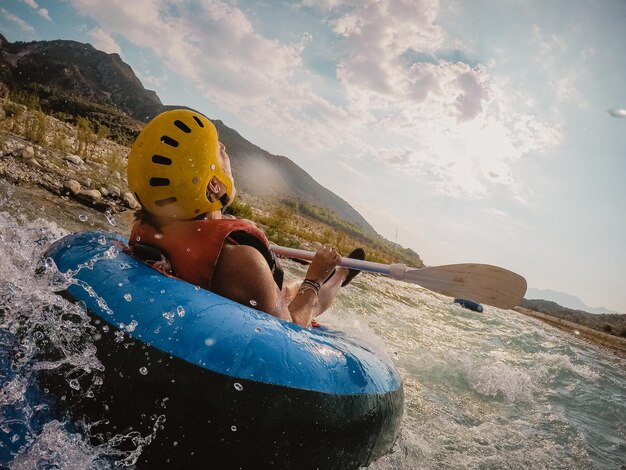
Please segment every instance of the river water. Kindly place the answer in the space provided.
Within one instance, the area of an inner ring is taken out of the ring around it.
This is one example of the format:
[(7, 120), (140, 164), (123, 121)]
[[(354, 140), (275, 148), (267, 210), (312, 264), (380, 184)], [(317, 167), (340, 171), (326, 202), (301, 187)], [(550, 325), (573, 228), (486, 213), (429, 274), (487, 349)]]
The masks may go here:
[[(626, 360), (513, 311), (487, 307), (482, 315), (451, 304), (450, 299), (410, 285), (373, 275), (360, 275), (341, 293), (332, 309), (320, 319), (325, 325), (348, 331), (383, 346), (395, 363), (405, 382), (405, 408), (401, 432), (392, 453), (370, 465), (370, 470), (447, 468), (464, 469), (536, 468), (543, 469), (626, 469)], [(88, 327), (85, 312), (54, 294), (67, 281), (49, 270), (42, 276), (34, 276), (35, 267), (49, 243), (75, 230), (123, 231), (124, 221), (120, 215), (106, 215), (35, 189), (16, 188), (0, 181), (0, 366), (11, 364), (10, 372), (0, 377), (0, 466), (10, 460), (10, 469), (48, 468), (99, 469), (131, 466), (150, 436), (135, 435), (118, 436), (95, 448), (69, 423), (46, 419), (47, 404), (36, 401), (29, 393), (34, 368), (61, 369), (66, 381), (82, 374), (93, 374), (96, 385), (101, 365), (96, 358), (94, 346), (78, 340)], [(56, 351), (56, 360), (36, 362), (38, 347)], [(299, 274), (301, 266), (287, 263), (291, 274)], [(18, 455), (9, 455), (8, 446), (19, 450)], [(32, 426), (34, 416), (44, 425)]]

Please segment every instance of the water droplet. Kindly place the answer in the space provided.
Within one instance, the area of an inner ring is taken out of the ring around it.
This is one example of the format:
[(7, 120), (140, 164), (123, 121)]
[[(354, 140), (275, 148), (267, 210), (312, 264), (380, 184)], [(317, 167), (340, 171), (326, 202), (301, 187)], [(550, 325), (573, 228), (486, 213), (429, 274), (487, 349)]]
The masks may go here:
[(235, 389), (235, 390), (239, 391), (242, 391), (243, 390), (243, 386), (239, 383), (234, 383), (233, 385)]
[(98, 243), (102, 245), (105, 245), (106, 243), (106, 238), (104, 236), (100, 236), (98, 239)]
[(135, 237), (135, 238), (138, 243), (141, 239), (141, 238), (139, 235)]
[(262, 328), (260, 327), (256, 327), (255, 330), (255, 332), (260, 333), (262, 330)]
[(233, 425), (232, 427), (231, 425), (231, 431), (235, 432), (237, 431), (237, 427)]
[(129, 325), (125, 328), (127, 332), (133, 332), (136, 328), (138, 326), (138, 322), (136, 320), (132, 320)]
[(132, 267), (127, 263), (120, 263), (119, 267), (120, 267), (121, 271), (122, 270), (130, 269)]
[(80, 385), (78, 381), (79, 380), (73, 379), (69, 381), (69, 383), (70, 387), (75, 390), (79, 390), (80, 389)]
[(192, 183), (195, 184), (199, 183), (198, 182), (198, 178), (194, 176), (192, 179)]
[(189, 252), (192, 250), (189, 248), (187, 248), (186, 251)]
[(179, 444), (177, 443), (179, 442), (175, 441), (173, 442), (173, 446), (177, 446)]
[(108, 325), (104, 325), (102, 328), (102, 331), (106, 333), (107, 332), (109, 331), (109, 327)]
[(96, 385), (102, 385), (103, 381), (103, 379), (101, 377), (97, 376), (93, 378), (93, 384)]
[(159, 291), (161, 292), (159, 293), (164, 294), (165, 292), (165, 290), (163, 289)]
[(206, 346), (211, 346), (215, 344), (215, 340), (212, 338), (206, 338), (204, 342)]
[(181, 306), (178, 306), (177, 309), (177, 313), (179, 317), (184, 317), (186, 312), (185, 313), (185, 309)]
[(200, 290), (200, 286), (195, 286), (194, 289), (196, 290)]
[(20, 438), (19, 435), (15, 434), (11, 437), (11, 442), (13, 443), (17, 442)]
[(115, 337), (114, 341), (117, 343), (119, 343), (123, 341), (124, 339), (124, 334), (123, 332), (118, 330), (119, 331), (115, 331), (114, 335)]
[(211, 164), (210, 168), (212, 169), (210, 170), (214, 170), (216, 169), (216, 165), (215, 164)]
[(117, 223), (113, 217), (111, 212), (110, 210), (106, 210), (105, 213), (105, 217), (110, 225), (112, 226), (116, 226), (117, 224)]
[(250, 301), (250, 305), (253, 306), (257, 306), (257, 301), (253, 299), (251, 300)]
[(140, 373), (145, 376), (146, 374), (147, 376), (148, 371), (149, 370), (145, 367), (141, 367), (139, 370)]
[(79, 216), (79, 220), (83, 222), (86, 222), (88, 220), (88, 216), (84, 214), (80, 214)]
[(121, 283), (120, 281), (117, 285), (119, 286), (117, 287), (122, 287), (123, 285), (122, 281)]
[(157, 239), (161, 239), (163, 238), (163, 234), (159, 233), (158, 233), (154, 235), (154, 238)]
[(200, 232), (201, 230), (201, 228), (198, 228), (197, 231)]
[(174, 321), (175, 315), (173, 312), (165, 312), (161, 315), (168, 321), (166, 322), (170, 325), (172, 325)]
[(132, 295), (129, 293), (125, 293), (124, 295), (124, 299), (129, 302), (132, 301)]

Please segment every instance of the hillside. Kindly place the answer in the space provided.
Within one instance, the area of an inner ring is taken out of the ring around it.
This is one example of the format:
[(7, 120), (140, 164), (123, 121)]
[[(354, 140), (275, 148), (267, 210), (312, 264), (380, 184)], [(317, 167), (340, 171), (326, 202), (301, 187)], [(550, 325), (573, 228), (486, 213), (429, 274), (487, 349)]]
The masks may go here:
[(594, 314), (579, 310), (575, 310), (564, 307), (554, 302), (545, 300), (523, 299), (520, 307), (543, 313), (575, 323), (586, 326), (593, 329), (617, 336), (626, 337), (626, 314)]

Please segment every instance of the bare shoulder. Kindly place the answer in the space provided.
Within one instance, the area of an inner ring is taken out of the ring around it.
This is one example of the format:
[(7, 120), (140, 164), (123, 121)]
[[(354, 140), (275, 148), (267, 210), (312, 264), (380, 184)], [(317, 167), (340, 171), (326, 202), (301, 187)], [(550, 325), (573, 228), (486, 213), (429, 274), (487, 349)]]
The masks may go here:
[(212, 284), (212, 290), (216, 293), (244, 305), (248, 305), (280, 318), (284, 317), (282, 313), (283, 309), (281, 305), (282, 296), (274, 280), (268, 264), (260, 252), (252, 247), (244, 245), (225, 245), (217, 263)]

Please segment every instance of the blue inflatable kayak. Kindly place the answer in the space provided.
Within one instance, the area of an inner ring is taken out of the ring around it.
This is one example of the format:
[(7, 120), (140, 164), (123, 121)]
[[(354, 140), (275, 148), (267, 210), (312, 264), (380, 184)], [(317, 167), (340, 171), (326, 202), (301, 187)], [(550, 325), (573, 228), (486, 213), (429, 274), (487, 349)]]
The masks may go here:
[(470, 310), (482, 313), (483, 311), (483, 307), (480, 303), (470, 300), (458, 298), (454, 298), (454, 303), (458, 304), (463, 307)]
[(42, 376), (42, 382), (72, 419), (97, 423), (90, 431), (93, 440), (132, 430), (144, 435), (156, 430), (153, 440), (143, 449), (138, 462), (140, 468), (205, 468), (314, 468), (345, 469), (362, 467), (389, 451), (399, 430), (403, 403), (402, 381), (390, 360), (380, 351), (340, 332), (322, 328), (306, 329), (231, 301), (177, 279), (163, 275), (125, 252), (125, 239), (105, 233), (91, 232), (70, 235), (55, 243), (47, 252), (60, 271), (71, 275), (72, 283), (63, 295), (84, 304), (98, 330), (94, 337), (98, 359), (104, 364), (104, 380), (95, 396), (81, 394), (89, 385), (76, 389)]

